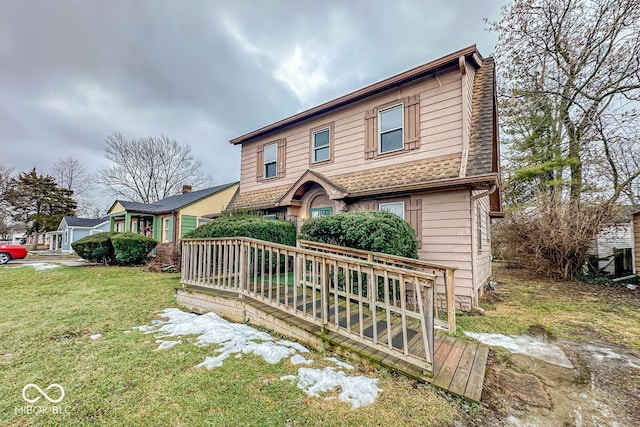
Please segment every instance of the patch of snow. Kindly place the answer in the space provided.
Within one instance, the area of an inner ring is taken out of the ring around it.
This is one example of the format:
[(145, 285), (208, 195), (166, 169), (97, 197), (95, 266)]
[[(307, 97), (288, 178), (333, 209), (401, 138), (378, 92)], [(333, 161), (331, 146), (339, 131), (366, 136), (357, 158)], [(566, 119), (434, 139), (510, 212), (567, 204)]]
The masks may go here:
[[(233, 354), (239, 355), (252, 353), (260, 356), (269, 363), (275, 364), (297, 352), (308, 352), (309, 350), (297, 343), (286, 340), (275, 341), (269, 334), (257, 330), (247, 325), (228, 322), (214, 313), (209, 313), (198, 315), (173, 308), (164, 310), (161, 314), (167, 321), (154, 321), (151, 326), (138, 326), (138, 330), (148, 333), (155, 332), (157, 338), (162, 338), (189, 335), (198, 335), (196, 345), (205, 346), (212, 344), (219, 344), (218, 355), (212, 357), (208, 357), (199, 365), (208, 369), (221, 366), (224, 360)], [(166, 343), (171, 341), (160, 341), (162, 346)]]
[(312, 364), (313, 362), (312, 360), (308, 360), (302, 356), (298, 354), (296, 354), (292, 356), (291, 355), (290, 362), (295, 365), (304, 364)]
[(168, 349), (182, 343), (182, 340), (173, 341), (171, 340), (156, 340), (156, 341), (159, 345), (156, 351)]
[(326, 393), (330, 391), (339, 391), (338, 400), (351, 404), (353, 409), (374, 403), (380, 390), (377, 386), (377, 379), (373, 379), (361, 376), (354, 377), (348, 376), (342, 371), (336, 371), (333, 367), (328, 367), (322, 370), (311, 368), (299, 368), (297, 377), (289, 375), (281, 377), (281, 380), (289, 380), (293, 382), (297, 379), (297, 387), (303, 390), (308, 396), (317, 397), (322, 393)]
[(571, 369), (574, 367), (564, 352), (557, 346), (528, 335), (512, 336), (506, 336), (501, 334), (491, 333), (477, 333), (464, 331), (465, 335), (491, 346), (499, 346), (505, 348), (513, 353), (520, 353), (546, 362), (555, 365)]
[(292, 348), (302, 353), (309, 353), (309, 350), (305, 347), (299, 343), (287, 340), (280, 340), (278, 344)]
[(95, 340), (100, 339), (98, 338), (102, 337), (102, 334), (98, 333), (98, 334), (91, 335), (90, 338), (90, 339)]
[[(287, 340), (277, 340), (268, 334), (244, 324), (231, 323), (212, 313), (197, 315), (173, 308), (164, 310), (161, 314), (167, 321), (155, 321), (151, 324), (133, 328), (145, 333), (155, 333), (159, 346), (157, 350), (168, 349), (183, 342), (167, 340), (165, 338), (186, 335), (198, 335), (195, 345), (202, 346), (218, 344), (217, 355), (207, 357), (197, 367), (204, 367), (209, 370), (223, 365), (224, 360), (234, 354), (237, 359), (244, 354), (257, 354), (269, 363), (274, 364), (289, 356), (292, 364), (312, 364), (313, 360), (308, 360), (298, 353), (309, 353), (309, 349), (298, 343)], [(354, 408), (374, 403), (380, 390), (377, 386), (377, 380), (361, 376), (347, 376), (343, 371), (339, 371), (332, 367), (328, 367), (323, 370), (307, 368), (299, 368), (298, 375), (282, 376), (281, 380), (297, 381), (298, 387), (311, 397), (334, 390), (339, 393), (338, 398), (342, 401), (349, 403)], [(334, 358), (326, 358), (344, 369), (355, 369), (350, 365)]]
[(627, 366), (633, 368), (640, 369), (640, 360), (632, 356), (621, 355), (609, 348), (592, 346), (593, 345), (587, 345), (583, 348), (590, 352), (592, 357), (598, 362), (602, 362), (608, 360), (613, 360), (617, 361), (626, 362)]
[(326, 357), (324, 360), (332, 362), (338, 366), (344, 369), (351, 370), (355, 369), (354, 368), (353, 366), (347, 363), (341, 361), (334, 357)]
[(37, 271), (52, 269), (57, 268), (60, 266), (58, 264), (54, 264), (41, 262), (38, 262), (34, 263), (27, 263), (10, 267), (7, 268), (13, 268), (32, 267)]

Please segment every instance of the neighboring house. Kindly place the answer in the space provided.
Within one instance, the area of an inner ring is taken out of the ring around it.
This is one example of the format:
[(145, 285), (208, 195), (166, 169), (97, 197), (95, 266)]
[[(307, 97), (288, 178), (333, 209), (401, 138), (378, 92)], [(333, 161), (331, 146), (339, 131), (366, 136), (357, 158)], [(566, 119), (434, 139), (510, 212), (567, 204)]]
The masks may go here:
[(587, 253), (598, 262), (592, 263), (601, 273), (611, 277), (621, 277), (630, 275), (634, 273), (633, 262), (633, 248), (634, 246), (632, 216), (631, 214), (626, 214), (614, 225), (603, 228), (596, 236), (593, 244)]
[(229, 205), (229, 210), (252, 210), (294, 221), (300, 226), (309, 218), (352, 210), (385, 210), (395, 213), (409, 222), (417, 233), (420, 259), (456, 266), (456, 306), (469, 311), (476, 303), (491, 274), (490, 229), (491, 217), (501, 217), (499, 149), (494, 60), (490, 58), (482, 58), (474, 45), (233, 139), (232, 144), (241, 146), (241, 172), (240, 189)]
[(56, 231), (45, 233), (48, 240), (49, 250), (59, 250), (62, 252), (72, 252), (74, 248), (70, 247), (72, 243), (84, 237), (98, 233), (109, 231), (109, 216), (104, 216), (100, 218), (79, 218), (71, 216), (64, 216)]
[(635, 275), (640, 275), (640, 209), (632, 213), (632, 224), (633, 246), (633, 264), (634, 268), (633, 271)]
[(111, 231), (128, 232), (143, 234), (160, 242), (157, 248), (157, 256), (166, 261), (170, 261), (179, 240), (186, 233), (205, 223), (210, 219), (204, 217), (219, 213), (225, 209), (238, 188), (239, 183), (235, 182), (191, 192), (191, 186), (185, 185), (182, 193), (148, 204), (136, 202), (116, 200), (109, 210)]

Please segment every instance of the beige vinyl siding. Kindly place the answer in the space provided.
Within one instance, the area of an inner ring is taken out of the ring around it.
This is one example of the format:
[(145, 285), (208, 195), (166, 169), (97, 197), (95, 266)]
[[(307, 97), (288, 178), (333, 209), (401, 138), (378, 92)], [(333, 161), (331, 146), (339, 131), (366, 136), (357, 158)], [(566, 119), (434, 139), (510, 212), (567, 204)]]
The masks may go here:
[[(475, 289), (482, 291), (484, 286), (491, 276), (491, 247), (489, 211), (490, 211), (489, 196), (485, 196), (476, 200), (473, 212), (473, 236), (476, 236), (473, 249), (476, 261)], [(482, 228), (482, 242), (481, 249), (477, 240), (478, 234), (477, 225), (478, 227), (477, 210), (478, 206), (480, 209)]]
[[(332, 112), (315, 119), (308, 120), (299, 125), (257, 140), (242, 145), (241, 170), (241, 191), (246, 192), (293, 183), (309, 168), (329, 177), (344, 173), (347, 164), (350, 172), (379, 168), (395, 164), (447, 155), (461, 152), (463, 127), (462, 110), (461, 73), (457, 68), (453, 68), (448, 72), (439, 74), (438, 78), (430, 77), (410, 86), (403, 87)], [(365, 159), (365, 111), (386, 103), (404, 99), (415, 94), (420, 94), (420, 149), (375, 159)], [(281, 138), (286, 139), (286, 177), (262, 182), (256, 181), (257, 146)], [(334, 162), (309, 166), (310, 146), (309, 129), (334, 121), (335, 125), (334, 145)]]
[[(471, 227), (470, 194), (466, 189), (461, 191), (424, 194), (419, 196), (422, 200), (422, 224), (423, 228), (422, 247), (419, 252), (420, 259), (450, 265), (458, 268), (455, 274), (456, 296), (472, 298), (474, 294), (473, 289), (472, 258), (469, 249), (471, 242)], [(444, 294), (444, 283), (438, 283), (438, 292)]]

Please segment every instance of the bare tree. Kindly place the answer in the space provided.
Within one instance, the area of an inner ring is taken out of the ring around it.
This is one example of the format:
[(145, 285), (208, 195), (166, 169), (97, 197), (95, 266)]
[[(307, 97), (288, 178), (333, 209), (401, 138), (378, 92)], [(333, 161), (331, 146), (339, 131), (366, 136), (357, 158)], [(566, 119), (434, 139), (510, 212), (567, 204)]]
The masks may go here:
[(58, 159), (53, 165), (54, 177), (58, 185), (62, 188), (73, 191), (73, 198), (78, 204), (76, 211), (79, 216), (88, 217), (92, 217), (96, 216), (96, 209), (90, 193), (91, 179), (84, 165), (76, 158), (70, 156), (63, 159)]
[(6, 201), (5, 196), (10, 186), (12, 176), (14, 169), (0, 164), (0, 240), (8, 240), (13, 232), (13, 223), (10, 208), (10, 204)]
[[(613, 200), (629, 192), (640, 173), (636, 166), (640, 157), (640, 151), (635, 150), (620, 157), (621, 147), (631, 144), (637, 136), (620, 132), (620, 125), (638, 106), (640, 99), (640, 0), (516, 0), (503, 8), (502, 20), (489, 24), (498, 34), (497, 55), (501, 98), (504, 123), (510, 128), (503, 130), (507, 143), (511, 143), (512, 154), (524, 154), (517, 145), (528, 139), (529, 156), (521, 156), (518, 167), (527, 166), (529, 173), (522, 174), (523, 179), (550, 179), (551, 185), (557, 186), (559, 179), (562, 187), (568, 189), (572, 202), (579, 202), (585, 190), (602, 187), (604, 177), (608, 185), (607, 192)], [(608, 173), (602, 174), (602, 167), (608, 168)], [(522, 116), (536, 119), (522, 121)], [(597, 167), (591, 163), (596, 160), (600, 163)], [(627, 161), (629, 156), (634, 156), (633, 161)], [(512, 127), (517, 122), (521, 127)]]
[(207, 180), (199, 171), (201, 163), (193, 158), (189, 144), (181, 145), (175, 140), (165, 136), (134, 139), (128, 139), (117, 133), (106, 137), (105, 155), (114, 165), (101, 168), (98, 173), (99, 179), (102, 183), (114, 196), (145, 203), (150, 203), (178, 193), (182, 190), (182, 185), (187, 184), (197, 187), (203, 185)]

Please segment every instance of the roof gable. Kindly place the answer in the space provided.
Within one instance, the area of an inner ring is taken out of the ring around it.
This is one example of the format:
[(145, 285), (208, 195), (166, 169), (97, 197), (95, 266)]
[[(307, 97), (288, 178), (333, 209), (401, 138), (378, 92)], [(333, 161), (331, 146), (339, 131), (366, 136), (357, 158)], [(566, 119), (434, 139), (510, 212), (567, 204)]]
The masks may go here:
[(155, 202), (147, 204), (138, 202), (117, 200), (112, 207), (119, 203), (127, 212), (134, 212), (156, 214), (165, 213), (175, 211), (219, 192), (237, 184), (237, 182), (230, 183), (195, 191), (171, 196)]
[(279, 131), (314, 117), (359, 101), (391, 89), (435, 73), (452, 65), (457, 65), (461, 56), (469, 57), (474, 65), (479, 68), (483, 60), (474, 44), (465, 48), (383, 80), (302, 112), (230, 140), (230, 143), (235, 145), (244, 143), (269, 134)]

